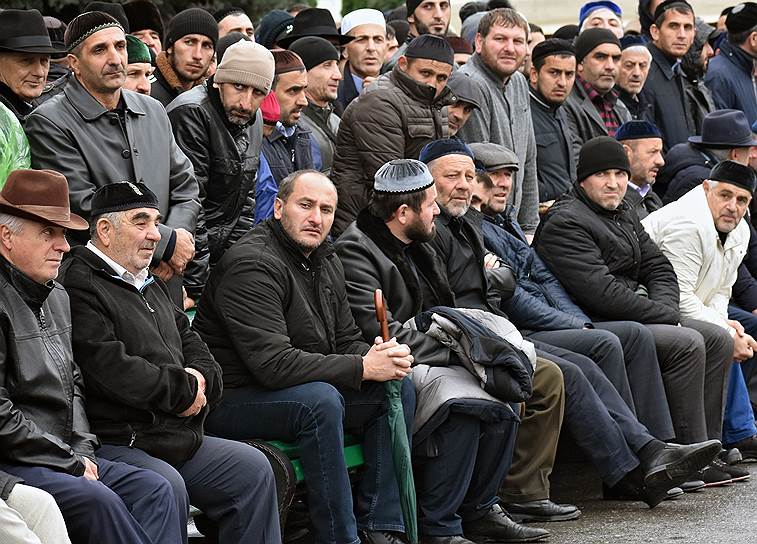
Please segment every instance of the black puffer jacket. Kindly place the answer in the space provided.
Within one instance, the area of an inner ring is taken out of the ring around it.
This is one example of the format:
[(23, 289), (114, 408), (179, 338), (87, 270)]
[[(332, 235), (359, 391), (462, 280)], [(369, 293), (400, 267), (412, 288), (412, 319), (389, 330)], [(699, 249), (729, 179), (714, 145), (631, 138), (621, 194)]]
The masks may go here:
[(35, 282), (10, 265), (5, 259), (0, 257), (0, 391), (0, 462), (44, 467), (78, 476), (84, 473), (85, 468), (82, 456), (93, 459), (98, 440), (90, 431), (85, 410), (82, 377), (74, 361), (71, 345), (71, 314), (68, 295), (59, 284), (42, 285)]
[(594, 320), (631, 320), (643, 323), (677, 324), (679, 320), (679, 290), (676, 276), (672, 266), (645, 231), (635, 213), (625, 201), (614, 211), (604, 210), (590, 199), (577, 183), (572, 192), (561, 197), (550, 210), (537, 231), (535, 246), (540, 256), (576, 302)]
[[(217, 91), (210, 80), (207, 85), (198, 86), (182, 94), (166, 108), (177, 144), (192, 163), (199, 186), (199, 194), (204, 216), (204, 232), (198, 231), (196, 236), (197, 254), (194, 260), (204, 266), (195, 283), (202, 289), (210, 269), (219, 259), (226, 250), (253, 226), (255, 183), (263, 137), (261, 116), (259, 111), (249, 124), (242, 126), (229, 124)], [(209, 253), (209, 264), (206, 257)]]
[[(61, 269), (61, 279), (70, 295), (73, 318), (73, 349), (84, 376), (88, 395), (87, 410), (93, 430), (103, 443), (136, 447), (175, 466), (179, 466), (194, 454), (202, 442), (204, 420), (209, 410), (220, 398), (222, 391), (221, 371), (205, 345), (191, 329), (187, 316), (170, 302), (165, 285), (154, 277), (148, 277), (141, 291), (115, 276), (115, 272), (101, 259), (86, 247), (80, 246), (73, 249), (70, 256)], [(197, 390), (197, 380), (185, 371), (185, 367), (197, 369), (206, 378), (206, 395), (209, 406), (195, 416), (185, 418), (177, 416), (193, 404)]]
[(314, 381), (328, 382), (336, 386), (359, 389), (363, 374), (362, 357), (369, 349), (354, 321), (346, 295), (344, 273), (341, 263), (330, 244), (324, 243), (307, 258), (291, 239), (276, 219), (270, 219), (258, 225), (228, 250), (212, 271), (193, 324), (223, 369), (225, 386), (231, 388), (256, 383), (273, 390)]

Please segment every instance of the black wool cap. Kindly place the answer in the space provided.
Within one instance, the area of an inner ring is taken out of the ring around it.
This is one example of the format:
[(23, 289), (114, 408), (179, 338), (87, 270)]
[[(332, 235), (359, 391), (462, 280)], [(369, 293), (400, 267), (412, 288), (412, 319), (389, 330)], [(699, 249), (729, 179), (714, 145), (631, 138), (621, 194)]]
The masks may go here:
[(757, 3), (753, 2), (746, 2), (734, 6), (726, 18), (726, 27), (728, 32), (736, 34), (750, 30), (757, 26)]
[(559, 28), (553, 33), (552, 37), (555, 38), (570, 40), (574, 40), (577, 36), (579, 31), (578, 25), (573, 24), (569, 24), (563, 26)]
[(298, 55), (302, 60), (305, 66), (308, 71), (324, 62), (332, 60), (337, 61), (340, 59), (340, 53), (332, 43), (323, 38), (315, 36), (307, 36), (296, 40), (289, 45), (288, 49)]
[(665, 0), (657, 6), (653, 15), (653, 20), (656, 21), (662, 14), (671, 9), (679, 7), (687, 6), (693, 13), (693, 7), (685, 0)]
[(405, 58), (415, 58), (433, 60), (454, 66), (454, 51), (449, 43), (444, 38), (434, 35), (427, 34), (415, 38), (409, 43), (404, 53)]
[(106, 213), (119, 212), (137, 208), (148, 208), (159, 209), (159, 202), (157, 196), (143, 183), (120, 182), (105, 185), (99, 188), (94, 194), (91, 201), (91, 217), (94, 218)]
[(536, 45), (531, 54), (532, 63), (533, 62), (552, 55), (565, 55), (576, 56), (575, 47), (567, 40), (554, 38), (550, 38)]
[(224, 55), (228, 47), (240, 41), (252, 41), (250, 37), (240, 32), (235, 31), (229, 33), (218, 40), (216, 47), (216, 62), (218, 67), (221, 63)]
[(712, 169), (708, 178), (710, 180), (727, 183), (737, 186), (746, 190), (753, 194), (757, 183), (754, 170), (750, 167), (731, 160), (725, 160), (720, 162)]
[(123, 6), (120, 4), (109, 2), (95, 1), (89, 3), (83, 10), (83, 12), (94, 11), (99, 11), (108, 14), (120, 23), (126, 33), (130, 33), (130, 25)]
[(238, 7), (228, 7), (217, 10), (213, 13), (213, 17), (217, 22), (221, 22), (224, 18), (230, 15), (236, 15), (245, 14), (245, 12), (242, 8)]
[(164, 40), (164, 47), (167, 49), (184, 36), (191, 34), (198, 34), (206, 36), (210, 39), (215, 47), (218, 40), (218, 27), (216, 22), (212, 15), (204, 9), (198, 8), (190, 8), (182, 11), (175, 15), (168, 23)]
[(622, 170), (626, 172), (630, 175), (630, 164), (626, 153), (622, 144), (613, 138), (606, 136), (600, 136), (588, 140), (581, 148), (577, 168), (577, 180), (580, 182), (592, 175), (604, 171), (614, 169)]
[(123, 7), (129, 22), (130, 32), (136, 32), (144, 30), (151, 30), (157, 32), (162, 38), (164, 30), (162, 17), (160, 11), (154, 3), (150, 0), (132, 0), (123, 5)]
[(67, 50), (70, 52), (83, 42), (93, 34), (101, 30), (114, 27), (123, 29), (122, 25), (115, 19), (111, 16), (103, 12), (97, 11), (90, 11), (83, 13), (72, 20), (69, 24), (64, 35), (64, 39)]
[(579, 34), (575, 41), (575, 53), (577, 62), (581, 62), (590, 52), (600, 45), (607, 43), (614, 44), (621, 48), (620, 41), (616, 35), (608, 29), (602, 28), (590, 28)]
[(405, 4), (407, 12), (407, 16), (410, 16), (414, 14), (414, 12), (422, 2), (422, 0), (406, 0)]

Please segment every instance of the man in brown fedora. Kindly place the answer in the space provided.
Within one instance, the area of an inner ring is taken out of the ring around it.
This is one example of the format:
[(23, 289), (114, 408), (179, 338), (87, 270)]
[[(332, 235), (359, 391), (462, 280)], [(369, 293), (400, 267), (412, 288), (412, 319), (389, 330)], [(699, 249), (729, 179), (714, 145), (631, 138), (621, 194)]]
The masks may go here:
[(70, 248), (66, 240), (66, 230), (87, 230), (87, 221), (70, 212), (67, 182), (65, 176), (50, 170), (16, 170), (10, 174), (0, 194), (0, 469), (50, 493), (59, 505), (73, 543), (180, 543), (179, 519), (171, 486), (164, 478), (153, 472), (96, 457), (97, 438), (90, 432), (84, 406), (83, 385), (79, 369), (73, 359), (71, 344), (71, 317), (68, 294), (55, 280), (63, 256)]

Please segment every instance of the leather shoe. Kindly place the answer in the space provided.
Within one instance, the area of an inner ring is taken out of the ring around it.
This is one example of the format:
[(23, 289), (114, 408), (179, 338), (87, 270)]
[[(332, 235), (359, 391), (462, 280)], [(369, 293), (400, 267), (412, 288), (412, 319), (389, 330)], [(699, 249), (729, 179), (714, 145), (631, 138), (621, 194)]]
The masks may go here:
[(581, 516), (581, 512), (576, 506), (568, 504), (558, 504), (548, 499), (544, 499), (520, 503), (510, 503), (505, 505), (504, 508), (513, 520), (519, 523), (534, 521), (539, 522), (546, 522), (567, 521), (576, 519)]
[(689, 493), (696, 492), (702, 490), (705, 486), (705, 482), (699, 479), (692, 479), (683, 483), (679, 486), (685, 493)]
[(528, 527), (515, 522), (503, 511), (499, 505), (494, 505), (483, 517), (473, 521), (463, 522), (463, 531), (466, 537), (480, 544), (495, 543), (524, 543), (539, 542), (548, 538), (550, 533), (546, 529)]
[(477, 544), (471, 541), (460, 535), (455, 535), (453, 536), (420, 536), (420, 540), (419, 544)]
[(742, 456), (742, 462), (753, 462), (757, 461), (757, 436), (754, 436), (729, 445), (728, 448), (737, 448), (740, 452)]
[(651, 493), (664, 492), (673, 487), (678, 487), (699, 470), (715, 459), (722, 449), (719, 440), (710, 440), (704, 442), (687, 445), (666, 444), (664, 449), (647, 462), (642, 465), (645, 486)]
[[(648, 505), (651, 498), (643, 486), (635, 486), (629, 482), (622, 482), (612, 487), (608, 486), (603, 483), (603, 498), (607, 500), (630, 501), (637, 501), (646, 502)], [(668, 490), (667, 489), (658, 501), (656, 493), (654, 499), (655, 505), (663, 500), (673, 500), (678, 498), (685, 493), (681, 488), (675, 487)]]
[(360, 531), (360, 539), (363, 544), (406, 544), (406, 541), (400, 533), (384, 531)]

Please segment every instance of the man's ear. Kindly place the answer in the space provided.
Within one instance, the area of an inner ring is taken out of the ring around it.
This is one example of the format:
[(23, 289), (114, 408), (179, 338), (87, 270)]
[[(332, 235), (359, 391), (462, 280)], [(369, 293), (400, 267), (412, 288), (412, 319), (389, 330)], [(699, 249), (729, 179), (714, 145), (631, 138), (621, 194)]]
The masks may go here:
[(11, 230), (5, 225), (0, 225), (0, 242), (4, 248), (5, 247), (7, 251), (11, 251), (13, 243), (11, 239), (13, 234)]
[(279, 199), (281, 198), (276, 197), (274, 203), (274, 214), (275, 219), (280, 220), (282, 216), (282, 212), (284, 204), (283, 200)]
[(394, 216), (401, 225), (406, 226), (409, 220), (408, 211), (409, 207), (405, 204), (402, 204), (395, 212)]
[(652, 24), (650, 27), (649, 32), (650, 30), (650, 35), (654, 41), (658, 40), (660, 35), (660, 31), (656, 24)]

